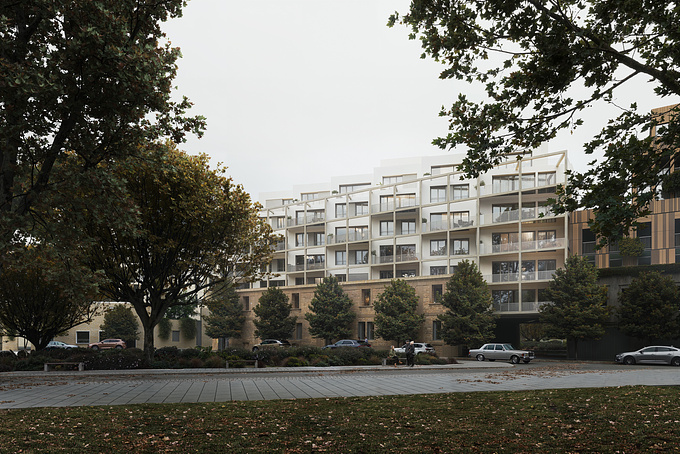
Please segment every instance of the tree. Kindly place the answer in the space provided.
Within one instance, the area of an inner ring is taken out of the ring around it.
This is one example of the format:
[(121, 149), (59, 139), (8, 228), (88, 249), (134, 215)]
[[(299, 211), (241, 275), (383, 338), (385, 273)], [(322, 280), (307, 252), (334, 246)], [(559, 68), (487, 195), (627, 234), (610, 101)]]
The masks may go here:
[(309, 312), (305, 313), (305, 318), (309, 323), (309, 333), (316, 338), (323, 338), (326, 344), (330, 344), (335, 340), (350, 337), (352, 332), (351, 324), (357, 318), (353, 310), (353, 304), (351, 300), (339, 284), (337, 277), (330, 276), (324, 278), (322, 282), (317, 285), (313, 298), (310, 303)]
[[(136, 153), (139, 144), (166, 137), (180, 143), (187, 132), (202, 133), (205, 119), (184, 117), (190, 104), (186, 98), (179, 102), (171, 101), (172, 82), (176, 74), (176, 61), (180, 56), (179, 49), (164, 44), (161, 23), (182, 13), (183, 0), (147, 1), (36, 0), (3, 2), (0, 8), (0, 107), (0, 249), (23, 247), (25, 235), (37, 236), (36, 227), (46, 228), (42, 211), (58, 209), (73, 215), (59, 203), (69, 200), (70, 188), (87, 187), (100, 197), (87, 200), (88, 209), (105, 217), (110, 199), (105, 191), (97, 192), (100, 181), (97, 169), (99, 164)], [(56, 174), (69, 155), (78, 157), (78, 167), (69, 173)], [(59, 237), (61, 230), (53, 227), (48, 234)], [(71, 251), (78, 253), (77, 244), (70, 243)]]
[(279, 288), (271, 287), (264, 291), (258, 301), (258, 305), (254, 308), (254, 312), (257, 317), (254, 321), (255, 327), (255, 335), (261, 339), (265, 339), (269, 338), (276, 339), (285, 340), (291, 337), (296, 324), (297, 316), (290, 316), (292, 306), (288, 302), (288, 298)]
[[(439, 78), (462, 80), (470, 85), (448, 109), (443, 108), (439, 115), (449, 118), (449, 135), (433, 140), (442, 149), (468, 146), (467, 156), (461, 168), (470, 176), (477, 176), (510, 157), (520, 159), (530, 150), (554, 138), (562, 130), (575, 130), (583, 124), (584, 113), (593, 106), (609, 103), (616, 107), (616, 94), (627, 88), (633, 78), (643, 78), (660, 98), (680, 95), (680, 61), (676, 57), (680, 43), (674, 29), (680, 18), (680, 10), (663, 2), (629, 2), (625, 4), (602, 0), (565, 1), (521, 0), (414, 0), (405, 16), (395, 13), (389, 20), (389, 27), (399, 22), (411, 28), (410, 39), (420, 39), (423, 50), (422, 58), (430, 56), (445, 66)], [(649, 203), (659, 192), (662, 175), (675, 165), (680, 149), (680, 111), (677, 107), (667, 115), (650, 115), (633, 104), (603, 127), (602, 131), (583, 146), (587, 154), (603, 154), (604, 158), (584, 173), (571, 173), (567, 185), (558, 190), (556, 211), (564, 212), (582, 208), (596, 208), (590, 228), (600, 235), (601, 245), (628, 232), (639, 217), (649, 213)], [(657, 138), (649, 137), (649, 131), (655, 127)], [(475, 100), (475, 87), (480, 94)]]
[(210, 170), (206, 155), (190, 156), (174, 148), (172, 144), (153, 143), (139, 149), (139, 156), (113, 163), (110, 170), (126, 182), (125, 194), (114, 194), (120, 197), (130, 197), (138, 211), (135, 229), (116, 229), (89, 218), (85, 222), (88, 234), (97, 240), (92, 249), (91, 268), (102, 272), (108, 281), (99, 286), (103, 293), (114, 300), (130, 302), (140, 319), (144, 332), (144, 350), (149, 361), (153, 358), (154, 344), (153, 330), (170, 307), (200, 303), (210, 290), (226, 282), (248, 281), (262, 276), (260, 271), (269, 263), (272, 246), (276, 241), (269, 226), (258, 215), (259, 204), (253, 204), (244, 189), (224, 176), (224, 169)]
[(418, 299), (414, 288), (402, 279), (393, 279), (378, 296), (374, 303), (376, 335), (386, 340), (393, 340), (400, 346), (403, 341), (416, 339), (424, 321), (424, 315), (417, 313)]
[(47, 245), (29, 247), (22, 256), (28, 262), (16, 267), (9, 263), (0, 269), (0, 332), (10, 335), (23, 337), (32, 343), (37, 350), (42, 350), (56, 336), (85, 322), (89, 322), (96, 313), (95, 292), (92, 286), (82, 286), (80, 281), (72, 281), (68, 262), (53, 262), (51, 254), (42, 254)]
[(680, 308), (680, 293), (671, 276), (663, 276), (657, 271), (642, 272), (638, 277), (632, 280), (630, 286), (620, 293), (618, 297), (620, 306), (617, 310), (619, 320), (618, 324), (619, 328), (623, 333), (636, 338), (651, 341), (677, 338), (680, 334), (680, 324), (678, 318), (678, 312)]
[(104, 314), (104, 322), (100, 326), (103, 338), (119, 338), (124, 340), (129, 347), (139, 338), (139, 324), (136, 316), (128, 305), (118, 304)]
[(566, 261), (565, 268), (556, 270), (554, 277), (545, 291), (544, 296), (550, 303), (543, 304), (539, 309), (539, 316), (541, 323), (545, 323), (546, 336), (565, 339), (574, 343), (576, 354), (578, 354), (578, 342), (582, 340), (597, 340), (605, 334), (605, 325), (609, 319), (611, 310), (607, 305), (607, 288), (597, 284), (597, 269), (584, 258), (577, 256), (571, 256)]
[(221, 292), (217, 292), (206, 300), (206, 305), (210, 312), (210, 314), (204, 317), (205, 325), (205, 334), (214, 339), (240, 338), (246, 318), (243, 312), (243, 307), (240, 302), (238, 294), (233, 286), (228, 286)]
[(437, 318), (442, 322), (441, 335), (445, 342), (450, 345), (461, 345), (468, 349), (472, 346), (480, 345), (492, 338), (495, 322), (491, 293), (476, 263), (466, 260), (459, 262), (457, 269), (446, 284), (446, 290), (441, 297), (441, 303), (447, 310)]

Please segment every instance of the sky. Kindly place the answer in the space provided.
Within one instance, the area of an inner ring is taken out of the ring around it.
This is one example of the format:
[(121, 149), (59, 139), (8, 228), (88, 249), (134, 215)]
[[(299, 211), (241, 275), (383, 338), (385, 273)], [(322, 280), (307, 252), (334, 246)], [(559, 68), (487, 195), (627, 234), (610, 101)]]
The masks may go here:
[[(185, 95), (195, 104), (190, 114), (206, 116), (208, 127), (203, 139), (190, 138), (181, 148), (191, 153), (207, 153), (214, 165), (220, 163), (228, 167), (228, 174), (257, 200), (260, 193), (292, 189), (294, 184), (329, 183), (332, 176), (368, 174), (385, 159), (448, 154), (431, 144), (432, 140), (447, 133), (447, 120), (438, 116), (441, 106), (451, 104), (459, 94), (471, 90), (464, 82), (437, 79), (442, 66), (430, 59), (421, 59), (420, 43), (408, 39), (409, 30), (403, 26), (387, 27), (388, 18), (394, 11), (407, 12), (409, 0), (190, 0), (182, 17), (166, 23), (164, 29), (171, 43), (182, 50), (176, 82), (176, 96)], [(591, 158), (581, 152), (582, 144), (602, 126), (602, 120), (618, 114), (615, 106), (601, 106), (586, 112), (586, 126), (572, 134), (565, 132), (547, 146), (554, 151), (567, 149), (574, 169), (583, 171)], [(614, 99), (618, 105), (627, 105), (634, 100), (645, 109), (671, 104), (671, 101), (654, 99), (645, 80), (638, 80)]]

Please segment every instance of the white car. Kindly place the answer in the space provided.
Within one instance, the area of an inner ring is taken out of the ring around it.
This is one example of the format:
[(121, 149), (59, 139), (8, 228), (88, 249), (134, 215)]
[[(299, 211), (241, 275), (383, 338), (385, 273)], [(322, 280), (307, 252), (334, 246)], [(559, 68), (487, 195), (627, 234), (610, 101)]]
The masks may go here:
[(505, 343), (491, 343), (485, 344), (479, 349), (473, 349), (469, 351), (469, 357), (474, 357), (479, 361), (483, 361), (487, 359), (490, 361), (503, 360), (509, 361), (514, 364), (517, 364), (521, 361), (528, 363), (535, 358), (533, 351), (517, 350), (511, 344)]
[(77, 345), (67, 344), (63, 342), (52, 340), (54, 341), (50, 341), (46, 347), (46, 348), (50, 348), (67, 349), (79, 348)]
[[(415, 343), (414, 341), (415, 354), (427, 353), (427, 354), (435, 355), (435, 349), (431, 344), (427, 343)], [(394, 349), (397, 354), (405, 355), (405, 350), (408, 344), (408, 343), (400, 347)]]

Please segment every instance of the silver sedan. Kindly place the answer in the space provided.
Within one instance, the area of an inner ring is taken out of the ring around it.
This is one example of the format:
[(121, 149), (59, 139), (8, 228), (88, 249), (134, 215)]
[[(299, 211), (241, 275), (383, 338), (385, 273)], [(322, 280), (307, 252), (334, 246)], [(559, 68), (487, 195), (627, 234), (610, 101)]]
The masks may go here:
[(638, 363), (659, 364), (669, 364), (675, 366), (680, 366), (680, 349), (672, 346), (648, 346), (636, 351), (617, 354), (615, 358), (616, 362), (631, 365)]

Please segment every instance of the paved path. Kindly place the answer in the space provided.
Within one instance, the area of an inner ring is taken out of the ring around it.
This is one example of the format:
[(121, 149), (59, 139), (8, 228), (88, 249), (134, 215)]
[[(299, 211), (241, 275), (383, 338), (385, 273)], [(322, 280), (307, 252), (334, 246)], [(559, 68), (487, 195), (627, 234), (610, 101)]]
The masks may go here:
[(632, 385), (680, 385), (680, 369), (669, 367), (619, 366), (593, 367), (586, 365), (553, 363), (524, 365), (467, 361), (460, 364), (441, 366), (417, 366), (411, 369), (386, 367), (281, 368), (216, 370), (212, 369), (174, 370), (54, 372), (13, 372), (0, 374), (0, 409), (39, 407), (122, 405), (141, 403), (185, 403), (280, 399), (313, 398), (488, 391), (506, 391), (565, 388), (610, 387)]

